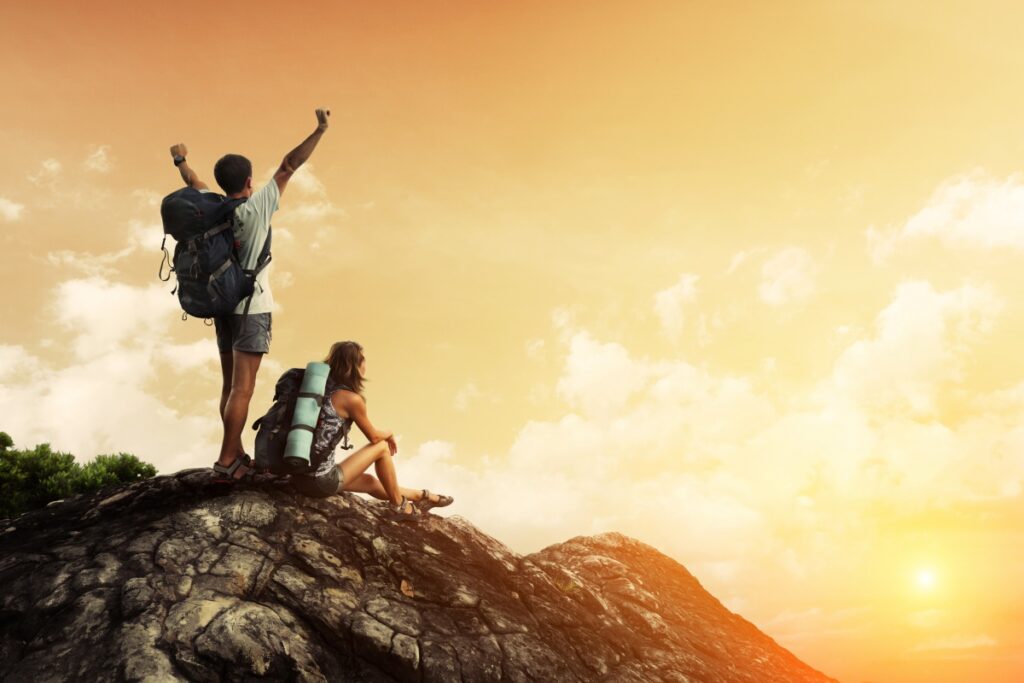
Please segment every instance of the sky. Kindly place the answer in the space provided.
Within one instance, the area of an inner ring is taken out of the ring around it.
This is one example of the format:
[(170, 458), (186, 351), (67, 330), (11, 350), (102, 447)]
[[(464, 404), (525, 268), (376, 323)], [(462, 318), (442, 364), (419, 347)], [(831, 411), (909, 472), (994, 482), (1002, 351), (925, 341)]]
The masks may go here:
[(1019, 48), (1020, 5), (998, 2), (504, 2), (92, 3), (43, 2), (0, 5), (0, 147), (0, 425), (22, 448), (45, 442), (86, 460), (100, 453), (130, 451), (166, 472), (211, 465), (217, 453), (219, 372), (212, 328), (181, 318), (170, 284), (158, 281), (161, 198), (181, 185), (167, 148), (184, 141), (192, 167), (213, 186), (212, 165), (224, 152), (247, 154), (260, 184), (315, 126), (314, 108), (331, 109), (330, 130), (284, 192), (274, 223), (274, 331), (249, 415), (265, 411), (280, 372), (322, 358), (333, 341), (355, 338), (367, 349), (369, 415), (399, 436), (399, 481), (455, 495), (453, 510), (523, 554), (575, 536), (614, 530), (642, 539), (687, 566), (710, 592), (814, 667), (852, 683), (1019, 681), (1024, 668), (1024, 358), (1021, 354), (1024, 235), (1024, 55)]

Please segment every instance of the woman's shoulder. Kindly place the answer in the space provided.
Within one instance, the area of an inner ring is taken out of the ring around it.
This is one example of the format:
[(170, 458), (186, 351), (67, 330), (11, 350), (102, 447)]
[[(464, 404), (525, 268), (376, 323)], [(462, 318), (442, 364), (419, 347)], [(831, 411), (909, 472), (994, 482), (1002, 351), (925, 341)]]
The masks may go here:
[(347, 387), (336, 387), (331, 394), (331, 401), (337, 411), (343, 411), (347, 413), (353, 407), (365, 405), (365, 401), (361, 395), (353, 391)]

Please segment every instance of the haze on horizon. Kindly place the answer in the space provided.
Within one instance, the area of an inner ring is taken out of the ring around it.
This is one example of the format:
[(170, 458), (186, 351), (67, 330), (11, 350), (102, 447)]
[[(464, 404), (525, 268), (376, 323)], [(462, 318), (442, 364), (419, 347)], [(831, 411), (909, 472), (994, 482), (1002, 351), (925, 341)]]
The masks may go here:
[(1018, 681), (1024, 671), (1024, 375), (1021, 259), (1024, 251), (1024, 93), (1018, 31), (1024, 8), (1004, 3), (629, 3), (311, 3), (284, 11), (266, 2), (176, 5), (45, 2), (0, 8), (3, 98), (0, 102), (0, 309), (0, 426), (22, 447), (45, 441), (81, 457), (127, 450), (167, 471), (211, 465), (216, 452), (219, 377), (212, 331), (197, 321), (181, 322), (170, 287), (159, 282), (159, 199), (180, 184), (166, 149), (184, 140), (193, 166), (211, 185), (213, 161), (229, 150), (250, 156), (262, 181), (312, 126), (317, 105), (332, 109), (331, 130), (286, 191), (274, 224), (274, 337), (249, 415), (263, 412), (280, 371), (322, 357), (332, 341), (351, 337), (366, 346), (376, 420), (400, 434), (399, 479), (456, 495), (456, 512), (523, 553), (577, 535), (613, 530), (637, 537), (679, 560), (717, 597), (817, 669), (849, 682)]

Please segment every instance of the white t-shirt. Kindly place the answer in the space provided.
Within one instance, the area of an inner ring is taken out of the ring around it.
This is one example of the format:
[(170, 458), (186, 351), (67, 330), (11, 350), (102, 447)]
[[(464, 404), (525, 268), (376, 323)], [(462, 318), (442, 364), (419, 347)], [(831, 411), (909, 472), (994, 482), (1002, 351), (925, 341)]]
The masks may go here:
[[(272, 178), (267, 184), (257, 191), (246, 201), (235, 208), (235, 216), (234, 237), (240, 242), (239, 257), (242, 267), (246, 269), (254, 269), (269, 231), (271, 215), (278, 209), (280, 194), (276, 181)], [(268, 313), (273, 311), (274, 304), (269, 282), (269, 273), (273, 265), (272, 261), (257, 275), (254, 294), (248, 313)], [(244, 312), (246, 299), (243, 299), (233, 312), (240, 315)]]

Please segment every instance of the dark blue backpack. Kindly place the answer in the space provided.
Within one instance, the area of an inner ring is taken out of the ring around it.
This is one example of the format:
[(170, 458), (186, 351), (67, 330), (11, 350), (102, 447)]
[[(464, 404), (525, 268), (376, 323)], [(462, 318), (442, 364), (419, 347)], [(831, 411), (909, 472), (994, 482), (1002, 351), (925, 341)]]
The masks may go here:
[[(256, 275), (270, 262), (271, 237), (269, 232), (255, 269), (249, 270), (243, 268), (239, 261), (233, 230), (234, 209), (246, 199), (230, 199), (218, 194), (185, 187), (166, 196), (161, 205), (161, 213), (165, 235), (161, 248), (165, 252), (159, 275), (162, 281), (168, 281), (172, 272), (177, 276), (176, 290), (184, 314), (199, 318), (211, 318), (230, 314), (242, 300), (248, 298), (245, 309), (246, 315), (254, 292)], [(163, 277), (163, 267), (170, 257), (165, 247), (166, 235), (172, 236), (177, 241), (167, 277)]]

